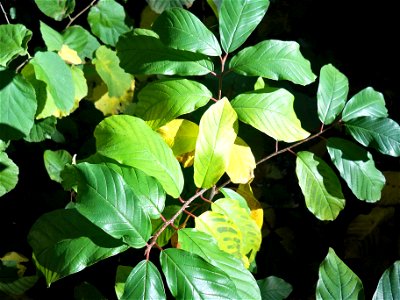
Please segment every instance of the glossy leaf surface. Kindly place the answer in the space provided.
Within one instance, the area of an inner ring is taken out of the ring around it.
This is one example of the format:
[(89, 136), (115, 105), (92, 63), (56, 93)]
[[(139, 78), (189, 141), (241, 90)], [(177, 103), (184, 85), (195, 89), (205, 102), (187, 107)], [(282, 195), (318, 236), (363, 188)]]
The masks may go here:
[(372, 299), (375, 300), (400, 299), (400, 261), (397, 261), (385, 271), (380, 279), (376, 290), (374, 294)]
[(334, 220), (345, 205), (345, 200), (341, 188), (340, 182), (333, 170), (321, 159), (310, 152), (303, 151), (298, 153), (297, 152), (296, 169), (296, 173), (300, 187), (304, 195), (307, 207), (319, 220)]
[(263, 300), (282, 300), (287, 299), (288, 295), (289, 296), (293, 289), (291, 285), (282, 279), (275, 276), (270, 276), (261, 280), (257, 280), (261, 293), (262, 297)]

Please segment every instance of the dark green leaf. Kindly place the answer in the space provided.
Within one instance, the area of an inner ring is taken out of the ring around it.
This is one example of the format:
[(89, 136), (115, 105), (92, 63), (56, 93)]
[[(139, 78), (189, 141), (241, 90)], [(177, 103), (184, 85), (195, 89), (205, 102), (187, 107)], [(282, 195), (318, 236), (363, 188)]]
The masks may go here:
[(372, 147), (384, 154), (396, 157), (400, 156), (400, 125), (391, 119), (387, 118), (359, 117), (361, 118), (352, 119), (345, 123), (346, 131), (351, 134), (353, 138), (366, 147)]
[(100, 47), (100, 45), (96, 38), (86, 30), (79, 25), (75, 25), (68, 28), (63, 34), (64, 43), (72, 49), (76, 51), (81, 59), (87, 58), (92, 59), (95, 50)]
[(35, 275), (33, 276), (25, 276), (17, 279), (17, 280), (10, 282), (1, 282), (0, 280), (0, 291), (1, 291), (13, 297), (9, 298), (12, 299), (18, 298), (35, 285), (39, 278), (39, 277)]
[(43, 141), (47, 139), (51, 139), (56, 130), (57, 119), (54, 116), (35, 121), (35, 122), (33, 126), (30, 131), (29, 135), (23, 139), (29, 142), (39, 142)]
[(74, 11), (75, 5), (75, 0), (35, 0), (35, 2), (40, 10), (47, 16), (52, 18), (56, 20), (56, 21), (60, 21), (68, 16)]
[(364, 89), (355, 95), (349, 100), (344, 108), (342, 115), (342, 120), (346, 122), (352, 119), (365, 116), (366, 117), (384, 118), (388, 116), (387, 110), (385, 106), (385, 101), (383, 95), (372, 88), (369, 87)]
[(329, 64), (322, 67), (320, 72), (320, 76), (317, 95), (318, 113), (319, 118), (322, 123), (327, 124), (331, 124), (336, 118), (340, 113), (345, 105), (349, 89), (349, 85), (347, 77), (339, 71), (333, 66), (333, 65)]
[(59, 51), (61, 48), (63, 44), (63, 37), (60, 33), (53, 29), (49, 26), (44, 23), (44, 22), (40, 21), (40, 31), (48, 51)]
[(262, 300), (283, 300), (287, 298), (289, 296), (293, 289), (291, 285), (282, 279), (274, 276), (270, 276), (261, 280), (257, 280), (261, 293), (262, 297)]
[(27, 49), (27, 45), (32, 36), (32, 32), (25, 27), (24, 25), (20, 24), (6, 24), (4, 25), (0, 25), (0, 66), (7, 66), (8, 62), (20, 55), (23, 56), (28, 54)]
[(131, 74), (153, 74), (176, 75), (186, 76), (199, 75), (204, 75), (213, 71), (213, 64), (209, 58), (202, 54), (168, 48), (158, 39), (152, 36), (136, 35), (132, 32), (126, 34), (121, 37), (117, 45), (117, 53), (121, 61), (120, 66)]
[(134, 267), (128, 266), (119, 265), (117, 268), (115, 283), (115, 291), (118, 299), (120, 299), (123, 293), (124, 293), (125, 283), (133, 268)]
[(87, 282), (84, 282), (74, 288), (74, 300), (86, 300), (90, 299), (97, 300), (107, 300), (100, 292), (96, 287), (91, 284)]
[(340, 182), (333, 170), (321, 159), (312, 153), (306, 151), (297, 152), (296, 169), (296, 173), (299, 183), (301, 189), (305, 198), (307, 207), (319, 220), (334, 220), (345, 205), (345, 200), (341, 188)]
[(12, 190), (16, 185), (18, 181), (19, 169), (17, 165), (9, 158), (5, 152), (0, 152), (0, 197)]
[(332, 248), (329, 248), (329, 252), (319, 267), (319, 277), (316, 290), (316, 300), (342, 300), (347, 299), (351, 300), (356, 299), (362, 299), (364, 298), (362, 282), (352, 271), (336, 254)]
[(400, 261), (396, 261), (392, 266), (385, 271), (380, 279), (376, 290), (373, 296), (372, 300), (379, 300), (400, 299)]
[(127, 245), (123, 244), (121, 240), (114, 239), (81, 215), (74, 209), (64, 209), (53, 211), (43, 215), (34, 223), (28, 235), (28, 241), (33, 250), (34, 255), (42, 270), (48, 270), (45, 272), (53, 276), (46, 278), (48, 285), (57, 280), (68, 275), (78, 272), (87, 267), (99, 261), (122, 252), (129, 248)]
[(385, 184), (385, 177), (376, 167), (372, 155), (363, 148), (349, 141), (338, 138), (330, 138), (327, 144), (327, 148), (332, 161), (339, 171), (341, 176), (345, 181), (356, 197), (361, 200), (365, 200), (368, 202), (375, 202), (381, 199), (381, 191)]
[(122, 164), (134, 167), (140, 169), (148, 175), (156, 178), (161, 184), (167, 193), (174, 197), (179, 197), (183, 187), (183, 177), (181, 167), (170, 149), (159, 134), (155, 132), (141, 119), (135, 117), (123, 115), (109, 117), (102, 121), (95, 129), (95, 133), (97, 149), (100, 154), (113, 159)]
[(130, 274), (126, 281), (125, 286), (124, 292), (120, 300), (126, 300), (133, 299), (137, 300), (144, 299), (142, 300), (153, 299), (166, 299), (166, 296), (161, 275), (156, 267), (152, 262), (147, 260), (143, 260), (137, 264)]
[(316, 78), (311, 69), (310, 62), (303, 57), (299, 50), (299, 44), (295, 42), (274, 40), (266, 40), (254, 46), (248, 47), (242, 50), (232, 58), (229, 67), (236, 73), (247, 76), (260, 76), (274, 80), (288, 80), (294, 83), (304, 85), (312, 83)]
[(58, 150), (54, 151), (50, 150), (46, 150), (44, 153), (44, 164), (47, 172), (50, 178), (55, 181), (61, 183), (62, 181), (61, 173), (64, 169), (65, 165), (69, 163), (72, 163), (72, 156), (65, 150)]
[(199, 256), (180, 249), (169, 248), (161, 252), (160, 259), (163, 272), (172, 295), (177, 299), (239, 299), (234, 284), (227, 274), (218, 268), (207, 262)]
[(179, 8), (174, 8), (163, 12), (156, 20), (151, 28), (159, 35), (161, 41), (167, 46), (175, 49), (196, 52), (211, 56), (217, 56), (221, 55), (221, 50), (218, 42), (213, 33), (194, 15), (185, 9)]
[(93, 33), (104, 43), (108, 45), (115, 46), (119, 38), (123, 33), (127, 32), (132, 29), (125, 24), (125, 20), (126, 16), (124, 8), (120, 4), (113, 0), (99, 0), (96, 5), (92, 6), (89, 12), (87, 19)]
[(135, 114), (143, 119), (152, 129), (157, 129), (179, 116), (193, 111), (205, 105), (212, 96), (212, 93), (203, 85), (195, 81), (184, 79), (164, 79), (147, 84), (138, 94), (138, 103), (135, 109)]
[(34, 119), (37, 107), (36, 96), (34, 88), (32, 86), (24, 77), (9, 70), (0, 70), (0, 120), (0, 139), (6, 141), (12, 139), (18, 139), (24, 136), (28, 135), (34, 123)]
[(132, 189), (126, 184), (121, 175), (104, 165), (97, 165), (85, 163), (80, 163), (76, 167), (80, 172), (80, 178), (78, 182), (78, 195), (77, 202), (75, 206), (77, 210), (94, 224), (102, 229), (110, 235), (117, 239), (122, 238), (124, 242), (135, 248), (140, 248), (145, 246), (151, 234), (151, 223), (149, 218), (142, 209), (140, 201), (134, 193)]
[(232, 52), (241, 46), (247, 39), (261, 21), (265, 14), (269, 6), (269, 0), (254, 0), (250, 1), (246, 0), (227, 1), (222, 1), (219, 11), (219, 25), (221, 41), (222, 46), (226, 53)]
[(157, 13), (160, 14), (165, 10), (169, 8), (176, 7), (181, 7), (184, 5), (188, 8), (191, 6), (194, 1), (195, 0), (165, 0), (161, 1), (157, 0), (146, 0), (152, 10)]

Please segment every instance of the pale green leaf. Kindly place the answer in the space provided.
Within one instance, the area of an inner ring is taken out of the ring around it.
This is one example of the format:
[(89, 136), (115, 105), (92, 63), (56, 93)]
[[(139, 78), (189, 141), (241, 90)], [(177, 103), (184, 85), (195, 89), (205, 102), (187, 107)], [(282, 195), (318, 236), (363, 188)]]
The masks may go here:
[(63, 36), (64, 44), (68, 45), (72, 49), (76, 51), (81, 59), (87, 58), (92, 59), (94, 54), (95, 50), (100, 47), (100, 45), (96, 38), (88, 31), (79, 25), (75, 25), (70, 27), (63, 32)]
[(238, 202), (239, 206), (245, 209), (247, 213), (250, 213), (250, 210), (246, 200), (243, 196), (233, 190), (229, 188), (224, 188), (220, 189), (220, 191), (225, 197), (225, 198), (229, 198)]
[(20, 24), (2, 24), (0, 27), (0, 66), (5, 66), (12, 60), (18, 56), (23, 56), (28, 54), (27, 49), (27, 45), (32, 36), (32, 32), (25, 27), (24, 25)]
[(365, 200), (368, 202), (375, 202), (381, 199), (381, 191), (385, 184), (385, 177), (376, 167), (372, 155), (367, 150), (349, 141), (338, 138), (329, 138), (327, 145), (328, 152), (334, 164), (339, 171), (341, 176), (345, 181), (356, 197), (361, 200)]
[(320, 220), (334, 220), (345, 205), (345, 200), (341, 188), (340, 182), (333, 170), (321, 159), (312, 153), (307, 151), (303, 151), (298, 153), (297, 152), (296, 169), (296, 173), (300, 187), (304, 195), (307, 208)]
[(237, 115), (226, 98), (220, 100), (208, 108), (201, 118), (199, 126), (199, 133), (196, 144), (196, 153), (194, 161), (194, 180), (197, 187), (209, 188), (215, 184), (225, 172), (229, 162), (229, 156), (227, 155), (231, 150), (237, 135)]
[(89, 12), (87, 19), (93, 33), (104, 43), (108, 45), (115, 46), (120, 36), (132, 29), (126, 25), (125, 22), (126, 15), (123, 6), (113, 0), (99, 0), (96, 5), (92, 6)]
[(147, 84), (138, 94), (138, 100), (139, 100), (135, 109), (135, 114), (143, 119), (151, 128), (156, 129), (166, 124), (170, 121), (181, 115), (189, 113), (207, 104), (212, 95), (208, 88), (198, 82), (185, 79), (164, 79)]
[(186, 6), (188, 9), (193, 4), (194, 0), (165, 0), (161, 1), (157, 0), (146, 0), (152, 10), (157, 13), (160, 14), (165, 10), (170, 8)]
[(240, 260), (219, 249), (216, 240), (210, 235), (192, 228), (185, 228), (178, 231), (178, 237), (180, 248), (189, 252), (199, 255), (208, 262), (225, 272), (232, 280), (236, 287), (238, 295), (238, 299), (259, 299), (261, 300), (260, 291), (252, 274), (245, 268)]
[(319, 82), (317, 94), (318, 114), (319, 118), (321, 122), (327, 125), (332, 123), (341, 112), (346, 102), (349, 89), (349, 85), (347, 77), (338, 70), (333, 66), (333, 65), (329, 64), (322, 67), (320, 71)]
[(363, 285), (359, 278), (336, 254), (332, 248), (329, 248), (329, 252), (319, 267), (319, 277), (316, 289), (316, 300), (342, 300), (346, 299), (350, 300), (357, 299), (364, 299)]
[(47, 172), (50, 178), (55, 181), (61, 183), (62, 179), (61, 174), (66, 164), (71, 163), (72, 163), (72, 156), (65, 150), (58, 150), (54, 151), (50, 150), (45, 150), (43, 157), (44, 159), (44, 164)]
[(50, 117), (40, 120), (36, 120), (33, 126), (30, 131), (29, 135), (23, 139), (29, 142), (39, 142), (43, 141), (47, 139), (51, 139), (53, 134), (56, 132), (56, 128), (57, 120), (55, 117)]
[(100, 154), (113, 159), (122, 164), (134, 167), (140, 169), (148, 175), (156, 178), (161, 184), (167, 193), (174, 197), (179, 197), (183, 187), (183, 177), (181, 169), (171, 150), (159, 135), (155, 132), (141, 119), (135, 117), (124, 115), (118, 115), (109, 117), (102, 121), (96, 128), (94, 134), (96, 138), (97, 149)]
[(120, 299), (123, 300), (136, 299), (134, 300), (160, 299), (158, 300), (166, 299), (166, 296), (161, 275), (155, 265), (151, 261), (147, 260), (143, 260), (139, 262), (131, 272), (125, 283), (125, 287), (123, 295)]
[(131, 32), (122, 36), (117, 44), (117, 54), (121, 61), (120, 65), (126, 71), (132, 74), (153, 74), (176, 75), (184, 76), (203, 75), (210, 73), (214, 67), (210, 58), (202, 54), (168, 48), (158, 39), (153, 36), (143, 35), (136, 35)]
[(230, 69), (239, 74), (247, 76), (259, 76), (274, 80), (287, 80), (297, 84), (306, 85), (312, 83), (316, 78), (311, 69), (310, 62), (301, 55), (298, 42), (274, 40), (267, 40), (257, 44), (257, 45), (248, 47), (242, 50), (232, 58), (229, 65)]
[(75, 206), (77, 210), (94, 224), (115, 238), (120, 239), (134, 248), (140, 248), (145, 246), (151, 234), (151, 223), (147, 214), (145, 214), (140, 201), (133, 191), (125, 182), (121, 175), (106, 166), (84, 163), (80, 163), (75, 167), (79, 170), (80, 176), (78, 183), (78, 196)]
[(237, 0), (235, 1), (222, 1), (219, 8), (219, 28), (221, 40), (221, 44), (226, 53), (232, 52), (241, 46), (247, 39), (261, 21), (265, 14), (269, 6), (269, 0), (254, 0), (250, 1), (246, 0)]
[(282, 279), (274, 276), (270, 276), (261, 280), (257, 280), (261, 293), (262, 297), (263, 300), (282, 300), (287, 299), (288, 295), (289, 296), (293, 289), (291, 285)]
[(297, 117), (293, 108), (294, 96), (285, 89), (262, 89), (238, 95), (231, 103), (238, 115), (239, 120), (252, 126), (279, 141), (293, 142), (307, 138), (310, 134), (301, 127), (300, 121)]
[(351, 134), (352, 137), (365, 147), (372, 147), (384, 154), (396, 157), (400, 156), (400, 125), (391, 119), (387, 118), (359, 117), (361, 118), (351, 119), (345, 123), (346, 131)]
[(16, 185), (18, 181), (19, 169), (17, 165), (11, 160), (5, 152), (0, 152), (0, 197), (12, 190)]
[(379, 92), (375, 91), (371, 86), (362, 90), (351, 98), (346, 104), (342, 113), (342, 120), (346, 122), (353, 119), (360, 117), (367, 117), (384, 118), (388, 116), (388, 113), (385, 104), (384, 96)]
[(96, 68), (96, 70), (101, 78), (106, 84), (108, 88), (108, 95), (111, 97), (121, 97), (130, 87), (132, 79), (131, 75), (126, 73), (119, 65), (119, 59), (114, 51), (110, 50), (105, 46), (101, 46), (96, 50), (95, 57), (92, 61)]
[(372, 300), (386, 300), (393, 299), (391, 300), (400, 299), (400, 261), (396, 261), (393, 265), (386, 270), (385, 271), (380, 279), (376, 290), (373, 296)]
[(174, 8), (165, 11), (157, 18), (152, 27), (152, 28), (159, 36), (161, 41), (167, 46), (175, 49), (196, 52), (211, 56), (219, 56), (222, 54), (218, 41), (214, 35), (195, 15), (184, 9), (180, 8)]
[(46, 84), (46, 90), (53, 100), (55, 105), (61, 112), (66, 113), (72, 109), (74, 102), (74, 85), (71, 71), (61, 58), (56, 54), (52, 52), (37, 52), (30, 63), (34, 67), (36, 79), (42, 81)]
[(75, 5), (75, 0), (35, 0), (35, 2), (39, 9), (47, 16), (57, 21), (61, 21), (62, 20), (68, 16), (74, 11)]
[(32, 86), (24, 77), (9, 70), (0, 70), (0, 86), (2, 87), (0, 90), (0, 139), (6, 141), (12, 139), (18, 139), (24, 136), (28, 135), (34, 123), (34, 119), (37, 107), (36, 96), (34, 88)]
[(123, 244), (121, 240), (114, 239), (81, 215), (74, 209), (63, 209), (50, 212), (43, 215), (34, 223), (28, 235), (28, 241), (38, 262), (43, 270), (49, 270), (49, 277), (45, 277), (48, 285), (57, 280), (71, 274), (78, 272), (91, 265), (99, 261), (125, 251), (129, 246)]
[(72, 75), (74, 86), (74, 108), (78, 107), (79, 105), (79, 101), (81, 100), (88, 95), (88, 87), (86, 79), (84, 73), (80, 68), (75, 66), (71, 66), (70, 68)]
[(177, 299), (237, 299), (238, 295), (234, 284), (227, 274), (218, 268), (207, 262), (199, 256), (180, 249), (169, 248), (161, 252), (160, 257), (161, 266), (171, 293)]
[(61, 48), (64, 42), (63, 40), (63, 36), (58, 32), (46, 24), (44, 22), (40, 21), (40, 31), (48, 51), (59, 51)]

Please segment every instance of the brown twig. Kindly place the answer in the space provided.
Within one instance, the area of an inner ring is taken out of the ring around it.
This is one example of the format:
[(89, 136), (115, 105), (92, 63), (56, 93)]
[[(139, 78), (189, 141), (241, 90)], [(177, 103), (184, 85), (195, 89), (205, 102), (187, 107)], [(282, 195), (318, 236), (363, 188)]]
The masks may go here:
[(0, 7), (6, 20), (7, 24), (10, 24), (10, 22), (7, 16), (7, 14), (0, 0)]
[(92, 0), (92, 2), (86, 7), (75, 16), (71, 18), (69, 22), (65, 28), (65, 29), (69, 28), (74, 21), (86, 11), (92, 7), (95, 3), (95, 2), (99, 0)]

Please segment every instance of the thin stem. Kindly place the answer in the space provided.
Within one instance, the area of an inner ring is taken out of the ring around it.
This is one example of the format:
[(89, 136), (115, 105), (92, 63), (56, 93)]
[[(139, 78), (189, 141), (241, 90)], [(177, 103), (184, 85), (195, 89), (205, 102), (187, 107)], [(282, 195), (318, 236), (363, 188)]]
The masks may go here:
[(10, 24), (10, 22), (7, 16), (7, 14), (0, 0), (0, 7), (6, 20), (7, 24)]
[(69, 28), (74, 21), (86, 11), (92, 7), (95, 3), (95, 2), (99, 0), (92, 0), (92, 2), (86, 7), (75, 16), (71, 18), (70, 19), (70, 20), (65, 29)]
[(224, 54), (226, 55), (220, 57), (221, 63), (221, 72), (218, 76), (219, 81), (218, 94), (218, 99), (219, 101), (222, 97), (222, 82), (224, 74), (225, 66), (226, 61), (228, 56), (228, 53)]

